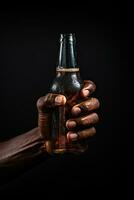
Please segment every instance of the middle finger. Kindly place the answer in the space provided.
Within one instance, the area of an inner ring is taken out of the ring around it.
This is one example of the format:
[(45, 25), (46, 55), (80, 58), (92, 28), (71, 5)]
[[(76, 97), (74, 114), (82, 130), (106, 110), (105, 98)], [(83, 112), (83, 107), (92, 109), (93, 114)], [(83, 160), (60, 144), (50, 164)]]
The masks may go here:
[(76, 118), (72, 119), (69, 119), (66, 123), (66, 127), (70, 130), (71, 130), (80, 126), (84, 126), (86, 127), (96, 123), (99, 121), (99, 118), (97, 113), (93, 113), (91, 114), (90, 114), (86, 116)]
[(100, 104), (98, 99), (91, 97), (93, 98), (89, 98), (89, 99), (74, 106), (73, 107), (71, 111), (74, 116), (77, 116), (81, 114), (87, 114), (91, 111), (95, 110), (99, 108)]

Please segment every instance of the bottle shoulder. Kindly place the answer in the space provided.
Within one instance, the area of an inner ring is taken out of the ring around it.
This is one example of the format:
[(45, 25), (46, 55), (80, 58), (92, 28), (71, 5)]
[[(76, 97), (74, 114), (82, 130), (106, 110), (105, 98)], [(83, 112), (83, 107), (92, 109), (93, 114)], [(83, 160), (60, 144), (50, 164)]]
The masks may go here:
[(61, 76), (56, 76), (52, 83), (51, 88), (51, 92), (55, 93), (68, 94), (66, 95), (71, 94), (78, 92), (82, 87), (83, 85), (83, 82), (80, 76), (81, 75), (79, 75), (75, 73), (66, 73), (65, 75)]

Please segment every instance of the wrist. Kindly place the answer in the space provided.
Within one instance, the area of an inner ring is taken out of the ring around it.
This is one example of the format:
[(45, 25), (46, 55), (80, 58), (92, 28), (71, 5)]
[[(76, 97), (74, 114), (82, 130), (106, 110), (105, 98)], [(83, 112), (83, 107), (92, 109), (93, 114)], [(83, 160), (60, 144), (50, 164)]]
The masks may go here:
[(41, 155), (45, 155), (46, 153), (45, 147), (44, 140), (40, 132), (38, 127), (35, 128), (27, 132), (9, 140), (4, 142), (0, 143), (0, 166), (6, 166), (15, 165), (22, 163), (22, 162), (31, 160)]

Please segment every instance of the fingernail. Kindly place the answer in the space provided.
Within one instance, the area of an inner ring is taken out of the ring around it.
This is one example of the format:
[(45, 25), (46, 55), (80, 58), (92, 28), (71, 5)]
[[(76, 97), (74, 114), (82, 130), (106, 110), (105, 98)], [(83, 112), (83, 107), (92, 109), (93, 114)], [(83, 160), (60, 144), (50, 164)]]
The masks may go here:
[(76, 122), (74, 121), (67, 121), (66, 125), (68, 129), (69, 128), (74, 128), (76, 126)]
[(72, 141), (76, 141), (78, 137), (79, 136), (75, 133), (68, 133), (68, 139)]
[(86, 98), (89, 94), (89, 90), (83, 90), (83, 93)]
[(63, 96), (57, 96), (55, 99), (55, 103), (56, 105), (60, 105), (63, 104), (64, 105), (66, 101), (65, 97)]
[(76, 115), (81, 113), (81, 109), (79, 107), (75, 107), (74, 109), (73, 107), (73, 113), (76, 114)]

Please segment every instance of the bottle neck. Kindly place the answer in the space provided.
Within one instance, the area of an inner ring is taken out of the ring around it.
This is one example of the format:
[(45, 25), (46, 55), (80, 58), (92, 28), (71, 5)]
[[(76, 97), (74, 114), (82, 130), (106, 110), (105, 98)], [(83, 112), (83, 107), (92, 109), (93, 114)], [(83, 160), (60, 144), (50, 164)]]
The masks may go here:
[(58, 67), (59, 69), (63, 68), (67, 70), (68, 69), (72, 69), (73, 71), (73, 68), (77, 68), (76, 53), (76, 42), (74, 34), (61, 34), (60, 41), (60, 47), (59, 54)]

